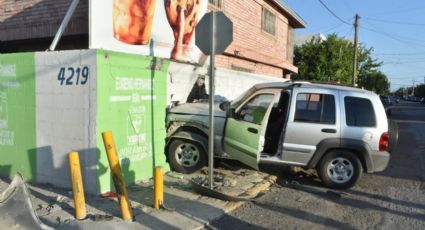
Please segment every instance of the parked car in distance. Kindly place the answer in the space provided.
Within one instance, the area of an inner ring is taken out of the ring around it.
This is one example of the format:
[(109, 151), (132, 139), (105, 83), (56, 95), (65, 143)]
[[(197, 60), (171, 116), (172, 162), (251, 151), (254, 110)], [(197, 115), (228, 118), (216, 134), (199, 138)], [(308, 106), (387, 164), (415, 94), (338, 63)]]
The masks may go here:
[(393, 104), (392, 101), (391, 97), (389, 96), (380, 96), (380, 99), (382, 103), (384, 106), (385, 107), (387, 107)]
[[(312, 83), (279, 82), (259, 84), (254, 86), (232, 101), (215, 106), (214, 148), (216, 157), (230, 156), (258, 170), (259, 163), (298, 166), (317, 169), (321, 181), (330, 188), (345, 189), (352, 187), (359, 180), (363, 171), (369, 173), (383, 171), (389, 162), (390, 154), (397, 140), (397, 126), (393, 122), (388, 123), (386, 113), (378, 95), (369, 91), (350, 87)], [(208, 134), (208, 103), (191, 103), (179, 105), (171, 109), (167, 115), (167, 133), (166, 156), (173, 170), (184, 173), (192, 173), (207, 164)]]

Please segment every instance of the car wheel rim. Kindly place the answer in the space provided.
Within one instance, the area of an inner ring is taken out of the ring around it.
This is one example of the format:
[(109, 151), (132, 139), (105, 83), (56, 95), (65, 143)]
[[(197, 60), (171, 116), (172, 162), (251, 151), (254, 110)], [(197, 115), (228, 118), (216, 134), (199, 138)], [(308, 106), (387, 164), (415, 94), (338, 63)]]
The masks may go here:
[(176, 149), (175, 154), (177, 162), (181, 165), (185, 167), (191, 167), (195, 166), (198, 162), (200, 157), (200, 154), (198, 148), (194, 145), (190, 143), (184, 143), (179, 145)]
[(332, 182), (337, 183), (345, 183), (349, 181), (353, 176), (354, 172), (354, 168), (352, 163), (348, 159), (340, 157), (332, 160), (330, 162), (327, 167), (327, 172), (328, 176)]

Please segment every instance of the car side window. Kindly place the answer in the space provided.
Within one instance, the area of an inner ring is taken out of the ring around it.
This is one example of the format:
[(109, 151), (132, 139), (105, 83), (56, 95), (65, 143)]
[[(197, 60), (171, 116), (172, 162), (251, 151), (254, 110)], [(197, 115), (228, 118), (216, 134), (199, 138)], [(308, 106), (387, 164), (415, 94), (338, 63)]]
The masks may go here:
[(296, 102), (296, 108), (294, 121), (299, 122), (321, 123), (324, 124), (335, 124), (336, 111), (335, 108), (335, 100), (333, 95), (324, 94), (308, 93), (301, 93), (297, 95)]
[(254, 97), (239, 110), (237, 118), (239, 118), (238, 119), (256, 124), (261, 125), (268, 108), (272, 102), (275, 95), (271, 94), (259, 94)]
[(348, 126), (363, 127), (376, 127), (376, 119), (374, 111), (373, 106), (370, 100), (364, 98), (352, 97), (345, 97), (344, 99), (346, 118), (346, 123)]

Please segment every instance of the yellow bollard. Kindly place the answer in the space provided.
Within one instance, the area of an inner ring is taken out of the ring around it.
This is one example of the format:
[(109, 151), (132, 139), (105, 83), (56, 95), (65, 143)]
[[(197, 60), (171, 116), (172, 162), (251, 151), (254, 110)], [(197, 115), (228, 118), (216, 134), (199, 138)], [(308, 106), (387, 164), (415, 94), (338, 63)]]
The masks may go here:
[(154, 171), (154, 207), (155, 209), (159, 209), (162, 206), (164, 198), (163, 176), (163, 168), (161, 167), (156, 167)]
[(82, 179), (81, 172), (79, 156), (78, 152), (70, 152), (68, 156), (69, 158), (69, 164), (71, 176), (72, 184), (72, 189), (74, 201), (75, 209), (75, 218), (79, 220), (83, 219), (87, 216), (86, 208), (84, 192)]
[(111, 131), (107, 131), (102, 133), (104, 143), (107, 154), (108, 160), (112, 173), (113, 180), (114, 184), (118, 197), (122, 214), (122, 218), (127, 221), (132, 221), (133, 217), (131, 204), (128, 198), (128, 193), (124, 179), (121, 169), (114, 141)]

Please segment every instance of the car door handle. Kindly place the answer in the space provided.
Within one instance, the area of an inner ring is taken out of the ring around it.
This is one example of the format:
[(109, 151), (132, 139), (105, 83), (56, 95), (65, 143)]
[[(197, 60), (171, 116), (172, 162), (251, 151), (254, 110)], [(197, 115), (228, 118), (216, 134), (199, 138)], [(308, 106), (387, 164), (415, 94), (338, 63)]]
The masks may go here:
[(250, 132), (256, 134), (258, 133), (258, 130), (254, 128), (249, 127), (248, 130)]
[(321, 131), (325, 133), (335, 133), (338, 131), (335, 129), (322, 129)]

